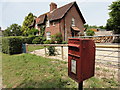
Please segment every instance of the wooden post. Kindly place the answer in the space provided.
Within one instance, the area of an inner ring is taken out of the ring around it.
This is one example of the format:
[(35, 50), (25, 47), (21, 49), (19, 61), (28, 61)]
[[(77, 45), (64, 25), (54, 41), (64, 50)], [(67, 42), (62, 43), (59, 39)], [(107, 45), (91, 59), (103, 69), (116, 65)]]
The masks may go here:
[(26, 45), (26, 53), (28, 53), (28, 44), (24, 44)]
[(46, 55), (46, 45), (45, 47), (45, 57)]
[(63, 46), (61, 46), (61, 54), (63, 60)]
[(83, 80), (82, 82), (78, 83), (78, 90), (83, 90)]

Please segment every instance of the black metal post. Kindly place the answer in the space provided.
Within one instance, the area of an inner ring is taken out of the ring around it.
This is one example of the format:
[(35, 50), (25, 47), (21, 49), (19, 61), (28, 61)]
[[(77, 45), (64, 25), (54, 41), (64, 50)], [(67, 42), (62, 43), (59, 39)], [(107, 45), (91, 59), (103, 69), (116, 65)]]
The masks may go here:
[(78, 83), (78, 90), (83, 90), (83, 80), (82, 82)]

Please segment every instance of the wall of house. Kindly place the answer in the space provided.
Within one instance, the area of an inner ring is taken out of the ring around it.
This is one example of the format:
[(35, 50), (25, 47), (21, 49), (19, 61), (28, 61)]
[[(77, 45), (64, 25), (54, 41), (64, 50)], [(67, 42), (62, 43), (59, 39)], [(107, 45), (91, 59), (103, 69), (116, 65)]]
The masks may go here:
[(51, 32), (51, 35), (55, 35), (55, 34), (60, 32), (59, 25), (59, 21), (55, 21), (54, 20), (55, 24), (53, 27), (53, 22), (50, 23), (50, 27), (46, 27), (45, 31), (45, 35), (47, 32)]
[[(73, 6), (68, 12), (65, 17), (65, 34), (66, 34), (65, 37), (65, 41), (67, 41), (68, 37), (71, 37), (72, 36), (71, 31), (71, 21), (73, 17), (75, 20), (75, 26), (79, 28), (81, 33), (84, 33), (84, 25), (80, 16), (79, 15), (78, 11), (77, 11), (75, 6)], [(64, 19), (63, 21), (60, 23), (64, 22)], [(63, 27), (63, 26), (62, 25), (62, 27)]]
[(57, 21), (53, 21), (55, 22), (55, 26), (53, 26), (53, 23), (50, 23), (50, 27), (46, 27), (45, 32), (45, 36), (47, 32), (51, 32), (51, 35), (55, 35), (57, 33), (61, 32), (63, 37), (63, 40), (67, 41), (69, 36), (70, 38), (72, 36), (71, 31), (71, 21), (73, 17), (75, 20), (75, 26), (79, 28), (81, 33), (84, 33), (84, 25), (80, 16), (79, 15), (78, 11), (77, 11), (75, 6), (73, 6), (67, 13), (63, 19)]
[(60, 29), (60, 33), (61, 31), (64, 42), (65, 40), (65, 18), (64, 18), (60, 20), (60, 26), (59, 24), (60, 28), (59, 26)]

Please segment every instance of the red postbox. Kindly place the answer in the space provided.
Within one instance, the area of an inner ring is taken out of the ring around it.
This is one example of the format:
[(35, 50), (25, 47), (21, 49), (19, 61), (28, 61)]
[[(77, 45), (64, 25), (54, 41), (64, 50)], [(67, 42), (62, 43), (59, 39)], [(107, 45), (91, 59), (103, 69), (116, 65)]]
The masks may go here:
[(93, 76), (94, 76), (95, 60), (95, 44), (93, 40), (89, 39), (72, 38), (69, 38), (68, 45), (68, 76), (73, 79), (79, 83)]

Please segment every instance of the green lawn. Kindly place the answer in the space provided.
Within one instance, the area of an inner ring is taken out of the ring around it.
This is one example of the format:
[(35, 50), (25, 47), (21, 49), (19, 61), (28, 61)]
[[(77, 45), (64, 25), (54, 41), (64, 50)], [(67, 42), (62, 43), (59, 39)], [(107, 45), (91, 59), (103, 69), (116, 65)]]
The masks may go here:
[[(77, 88), (77, 83), (68, 77), (67, 72), (67, 62), (61, 61), (58, 60), (45, 58), (38, 56), (30, 54), (26, 54), (12, 55), (11, 56), (9, 55), (3, 54), (2, 64), (3, 74), (3, 87), (10, 88)], [(98, 77), (93, 77), (93, 78), (86, 80), (84, 84), (84, 88), (101, 88), (106, 87), (104, 88), (116, 87), (117, 85), (117, 83), (113, 80), (106, 79), (108, 78), (101, 79)], [(99, 68), (98, 70), (100, 70)]]
[(43, 49), (45, 47), (43, 46), (38, 46), (34, 45), (36, 46), (32, 45), (29, 45), (28, 48), (28, 52), (35, 51), (33, 50)]

